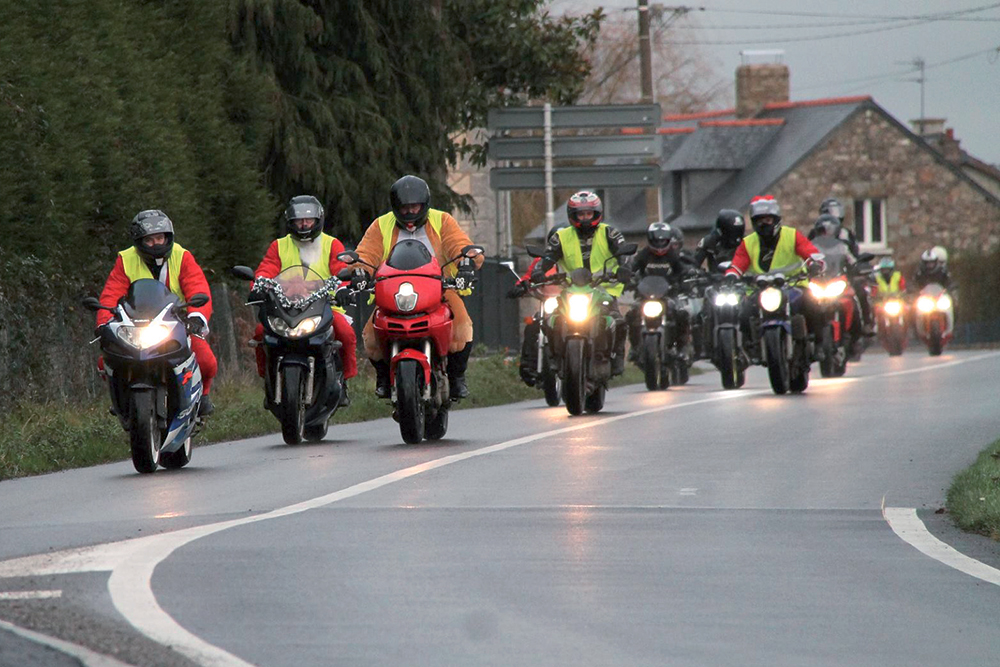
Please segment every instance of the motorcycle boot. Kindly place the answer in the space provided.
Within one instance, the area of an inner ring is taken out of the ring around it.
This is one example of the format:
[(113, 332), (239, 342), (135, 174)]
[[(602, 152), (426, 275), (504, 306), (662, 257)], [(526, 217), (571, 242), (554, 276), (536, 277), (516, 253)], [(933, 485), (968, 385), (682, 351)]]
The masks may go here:
[(378, 398), (389, 398), (391, 393), (390, 382), (390, 370), (389, 363), (384, 360), (375, 361), (369, 360), (376, 372), (376, 380), (375, 393)]
[(338, 407), (343, 408), (349, 407), (351, 403), (351, 400), (348, 394), (348, 385), (346, 381), (342, 381), (341, 390)]
[(209, 396), (207, 395), (203, 395), (199, 406), (198, 417), (206, 417), (210, 415), (214, 412), (214, 406)]
[(469, 391), (466, 380), (465, 375), (472, 349), (472, 344), (468, 343), (462, 351), (449, 353), (448, 358), (447, 372), (449, 381), (450, 395), (451, 400), (458, 400), (469, 396)]
[(627, 325), (623, 322), (619, 322), (615, 330), (614, 351), (612, 362), (611, 374), (615, 376), (623, 374), (625, 369), (625, 346), (627, 338)]

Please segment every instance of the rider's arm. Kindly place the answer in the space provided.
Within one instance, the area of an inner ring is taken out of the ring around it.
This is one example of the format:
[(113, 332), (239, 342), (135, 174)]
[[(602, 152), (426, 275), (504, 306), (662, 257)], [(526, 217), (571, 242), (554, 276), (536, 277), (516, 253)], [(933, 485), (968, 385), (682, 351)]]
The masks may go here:
[(329, 264), (330, 275), (336, 277), (341, 270), (347, 267), (345, 263), (337, 259), (337, 256), (345, 250), (343, 244), (338, 239), (334, 237), (331, 244), (331, 250)]
[[(447, 213), (443, 213), (442, 220), (441, 237), (443, 248), (448, 260), (460, 255), (465, 247), (474, 243), (454, 218), (454, 217)], [(472, 260), (476, 268), (481, 268), (485, 260), (485, 255), (481, 253)]]
[(617, 255), (619, 249), (625, 242), (624, 237), (620, 231), (613, 227), (607, 225), (606, 230), (606, 236), (609, 249), (613, 255)]
[[(122, 257), (119, 255), (112, 270), (109, 275), (99, 299), (102, 306), (113, 308), (117, 306), (118, 302), (127, 292), (131, 282), (125, 273)], [(112, 319), (112, 313), (105, 310), (98, 310), (96, 316), (96, 326), (100, 327)]]
[(906, 279), (901, 274), (900, 276), (899, 288), (901, 292), (902, 292), (906, 291)]
[(741, 241), (734, 255), (730, 268), (726, 270), (726, 275), (742, 276), (750, 265), (750, 259), (746, 247), (745, 242)]
[[(709, 256), (711, 248), (715, 245), (711, 243), (712, 239), (712, 235), (711, 233), (701, 238), (694, 252), (694, 261), (697, 266), (701, 266)], [(714, 269), (716, 267), (707, 267), (710, 269)]]
[(634, 275), (638, 278), (643, 277), (648, 263), (649, 253), (648, 247), (644, 247), (637, 252), (633, 257), (629, 265)]
[(196, 294), (206, 294), (210, 300), (203, 306), (197, 308), (193, 307), (188, 308), (188, 315), (199, 315), (207, 325), (213, 311), (209, 285), (204, 273), (191, 252), (186, 252), (182, 261), (179, 274), (179, 281), (181, 289), (187, 300)]
[(559, 234), (553, 234), (548, 242), (546, 246), (544, 255), (539, 265), (542, 271), (547, 271), (557, 264), (562, 257), (562, 251)]
[(538, 264), (541, 260), (541, 258), (535, 258), (530, 264), (525, 272), (517, 282), (518, 283), (526, 283), (530, 282), (531, 275), (533, 271)]
[[(380, 226), (377, 220), (370, 224), (363, 237), (356, 248), (356, 252), (362, 261), (372, 266), (377, 267), (381, 264), (383, 253), (383, 240)], [(351, 268), (359, 268), (371, 274), (373, 270), (361, 264), (356, 264)]]
[(255, 277), (275, 278), (281, 270), (281, 262), (280, 260), (277, 241), (273, 241), (266, 252), (262, 260), (255, 271)]

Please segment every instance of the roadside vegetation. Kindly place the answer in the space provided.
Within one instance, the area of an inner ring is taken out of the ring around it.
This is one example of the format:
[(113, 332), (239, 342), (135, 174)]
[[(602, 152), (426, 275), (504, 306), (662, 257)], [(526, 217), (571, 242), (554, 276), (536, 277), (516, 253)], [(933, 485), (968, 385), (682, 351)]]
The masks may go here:
[(964, 530), (987, 536), (1000, 542), (1000, 439), (981, 452), (974, 464), (956, 475), (947, 494), (947, 509), (956, 525)]
[[(129, 459), (127, 434), (121, 429), (117, 419), (108, 413), (109, 400), (102, 395), (79, 403), (48, 402), (23, 404), (5, 417), (0, 436), (0, 480)], [(243, 373), (233, 376), (223, 376), (214, 384), (212, 395), (217, 409), (196, 441), (196, 446), (281, 432), (277, 420), (263, 408), (262, 382), (255, 374)], [(541, 391), (526, 386), (519, 380), (516, 360), (497, 354), (472, 360), (467, 375), (471, 392), (471, 397), (457, 404), (456, 409), (483, 407), (541, 398)], [(390, 413), (387, 402), (374, 398), (374, 375), (367, 363), (363, 363), (361, 374), (350, 383), (352, 406), (336, 413), (330, 424), (364, 421), (388, 417)], [(624, 375), (616, 379), (615, 386), (642, 382), (641, 372), (631, 364)]]

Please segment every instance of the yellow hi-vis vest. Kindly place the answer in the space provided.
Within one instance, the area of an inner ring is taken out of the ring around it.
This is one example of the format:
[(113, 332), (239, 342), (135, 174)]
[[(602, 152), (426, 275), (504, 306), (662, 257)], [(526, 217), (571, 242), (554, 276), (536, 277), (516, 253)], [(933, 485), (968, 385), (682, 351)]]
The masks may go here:
[[(559, 262), (560, 270), (567, 273), (579, 268), (583, 268), (583, 260), (582, 249), (578, 234), (573, 226), (569, 226), (557, 231), (562, 251), (562, 258)], [(604, 270), (606, 261), (610, 259), (607, 264), (608, 272), (615, 272), (619, 266), (610, 249), (607, 238), (607, 225), (601, 222), (595, 232), (593, 245), (591, 249), (589, 270), (594, 274), (599, 274)], [(621, 296), (624, 290), (624, 284), (603, 283), (602, 286), (606, 292), (616, 298)]]
[[(383, 240), (383, 251), (382, 262), (386, 261), (393, 247), (392, 236), (396, 223), (395, 213), (390, 212), (380, 216), (377, 220)], [(443, 225), (443, 212), (435, 209), (428, 209), (427, 222), (440, 238)], [(457, 275), (458, 268), (455, 262), (444, 268), (444, 275), (452, 278)], [(463, 297), (472, 293), (471, 288), (458, 291)]]
[[(122, 258), (124, 271), (131, 283), (141, 279), (151, 279), (158, 280), (160, 276), (154, 276), (134, 246), (120, 252), (118, 256)], [(181, 288), (179, 279), (183, 257), (188, 251), (175, 242), (167, 261), (168, 281), (167, 285), (170, 291), (183, 302), (187, 300)]]
[(898, 294), (900, 291), (900, 285), (902, 277), (901, 272), (897, 271), (894, 271), (891, 276), (889, 282), (887, 283), (880, 272), (876, 272), (876, 277), (878, 292), (881, 295)]
[[(788, 266), (797, 262), (799, 258), (795, 251), (796, 238), (797, 232), (793, 227), (783, 226), (779, 229), (779, 237), (773, 258), (770, 267), (776, 269)], [(761, 253), (761, 241), (759, 235), (755, 232), (744, 238), (744, 243), (751, 263), (745, 274), (750, 275), (758, 275), (766, 273), (761, 267), (759, 262)], [(786, 275), (790, 276), (806, 273), (806, 268), (803, 266), (797, 270)]]
[[(332, 277), (329, 267), (331, 257), (333, 237), (322, 232), (320, 236), (321, 242), (321, 251), (319, 256), (308, 268), (318, 274), (322, 279), (326, 280)], [(294, 266), (303, 265), (299, 250), (290, 234), (278, 240), (278, 250), (282, 271)], [(332, 309), (336, 312), (345, 313), (344, 309), (331, 304)]]

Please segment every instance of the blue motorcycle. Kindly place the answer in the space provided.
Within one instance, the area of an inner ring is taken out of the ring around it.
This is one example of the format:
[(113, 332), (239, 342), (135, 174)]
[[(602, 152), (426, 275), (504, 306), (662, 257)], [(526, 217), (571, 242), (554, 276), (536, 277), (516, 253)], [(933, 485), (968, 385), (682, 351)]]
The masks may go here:
[(112, 403), (112, 412), (117, 415), (124, 430), (129, 433), (133, 466), (139, 473), (152, 473), (160, 466), (171, 469), (181, 468), (190, 462), (192, 450), (191, 442), (202, 424), (198, 416), (203, 391), (201, 373), (190, 345), (186, 322), (186, 308), (204, 306), (210, 298), (203, 294), (196, 294), (184, 304), (160, 282), (152, 279), (142, 279), (134, 282), (115, 308), (103, 307), (96, 297), (86, 297), (81, 304), (92, 311), (107, 310), (116, 315), (106, 326), (102, 326), (95, 342), (100, 342)]

